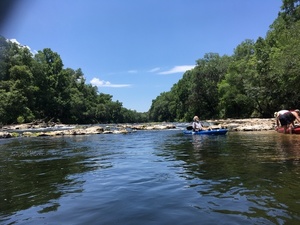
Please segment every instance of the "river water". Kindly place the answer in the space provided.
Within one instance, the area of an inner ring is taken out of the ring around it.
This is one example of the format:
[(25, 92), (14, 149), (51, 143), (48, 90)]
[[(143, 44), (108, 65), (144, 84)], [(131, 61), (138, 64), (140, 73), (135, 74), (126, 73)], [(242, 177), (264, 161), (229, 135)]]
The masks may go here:
[(0, 224), (92, 224), (151, 225), (164, 224), (168, 225), (219, 224), (300, 224), (300, 136), (279, 134), (273, 131), (249, 132), (230, 132), (224, 136), (216, 136), (184, 135), (181, 130), (165, 130), (163, 131), (140, 131), (128, 134), (113, 134), (101, 135), (4, 139), (0, 140)]

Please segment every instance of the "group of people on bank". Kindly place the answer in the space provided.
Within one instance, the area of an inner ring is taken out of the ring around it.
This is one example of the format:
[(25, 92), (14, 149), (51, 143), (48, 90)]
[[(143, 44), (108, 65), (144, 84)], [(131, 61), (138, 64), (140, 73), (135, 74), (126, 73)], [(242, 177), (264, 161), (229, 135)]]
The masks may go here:
[(276, 118), (276, 126), (279, 127), (283, 127), (284, 129), (284, 133), (287, 133), (288, 129), (290, 134), (291, 132), (292, 134), (292, 130), (295, 126), (294, 122), (295, 122), (296, 119), (300, 124), (300, 110), (298, 109), (294, 110), (281, 110), (277, 112), (274, 113), (274, 117)]
[[(300, 122), (300, 110), (298, 109), (294, 110), (281, 110), (277, 112), (274, 113), (274, 116), (276, 120), (276, 126), (279, 127), (283, 127), (284, 131), (284, 133), (292, 133), (293, 128), (295, 127), (295, 123), (293, 123), (297, 120), (299, 124)], [(210, 128), (204, 128), (200, 121), (198, 116), (194, 116), (192, 126), (193, 131), (194, 131), (206, 130)]]

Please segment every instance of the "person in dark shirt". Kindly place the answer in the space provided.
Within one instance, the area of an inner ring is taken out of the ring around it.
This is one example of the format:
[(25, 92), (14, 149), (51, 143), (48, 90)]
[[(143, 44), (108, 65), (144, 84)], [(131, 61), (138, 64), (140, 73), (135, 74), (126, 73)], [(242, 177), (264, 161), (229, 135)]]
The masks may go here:
[(297, 109), (293, 111), (289, 111), (283, 114), (279, 115), (279, 118), (278, 116), (281, 125), (284, 129), (284, 133), (287, 133), (288, 126), (290, 128), (289, 132), (292, 133), (292, 129), (294, 128), (294, 121), (297, 120), (300, 124), (300, 111)]
[(276, 126), (279, 127), (281, 126), (279, 119), (279, 116), (284, 114), (285, 113), (289, 112), (289, 110), (281, 110), (279, 111), (274, 113), (274, 116), (276, 120)]

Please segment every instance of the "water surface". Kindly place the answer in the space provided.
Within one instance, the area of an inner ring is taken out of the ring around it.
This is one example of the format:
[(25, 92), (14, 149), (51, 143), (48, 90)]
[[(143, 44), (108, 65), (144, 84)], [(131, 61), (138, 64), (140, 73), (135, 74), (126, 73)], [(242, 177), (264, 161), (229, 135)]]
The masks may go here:
[(279, 134), (275, 132), (231, 132), (224, 136), (196, 136), (183, 135), (181, 130), (167, 130), (165, 131), (140, 131), (126, 135), (118, 134), (60, 137), (21, 138), (0, 140), (0, 224), (126, 224), (131, 225), (140, 224), (300, 224), (300, 136)]

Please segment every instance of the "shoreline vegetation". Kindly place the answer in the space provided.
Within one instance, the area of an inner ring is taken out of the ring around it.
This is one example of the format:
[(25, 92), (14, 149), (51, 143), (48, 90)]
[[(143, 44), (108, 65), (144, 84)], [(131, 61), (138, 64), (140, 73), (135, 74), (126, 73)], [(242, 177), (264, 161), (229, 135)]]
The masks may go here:
[[(106, 134), (125, 134), (135, 132), (141, 130), (156, 130), (179, 129), (185, 129), (185, 127), (190, 125), (190, 123), (174, 123), (165, 122), (161, 123), (152, 123), (130, 124), (120, 124), (86, 125), (76, 125), (60, 124), (50, 123), (52, 124), (40, 123), (38, 124), (34, 123), (11, 125), (3, 126), (0, 130), (0, 138), (27, 137), (53, 136), (76, 135)], [(226, 128), (230, 132), (260, 131), (275, 130), (275, 122), (274, 118), (263, 119), (259, 118), (251, 118), (247, 119), (230, 119), (208, 120), (205, 121), (205, 124), (209, 125), (210, 128), (215, 129)]]

